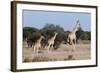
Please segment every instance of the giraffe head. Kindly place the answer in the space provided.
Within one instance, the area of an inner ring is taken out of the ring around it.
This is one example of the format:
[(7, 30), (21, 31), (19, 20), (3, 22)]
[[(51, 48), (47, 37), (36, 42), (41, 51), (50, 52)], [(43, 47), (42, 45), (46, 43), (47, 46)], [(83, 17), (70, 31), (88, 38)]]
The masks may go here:
[(77, 20), (76, 25), (74, 29), (76, 31), (77, 31), (81, 28), (79, 20)]
[(56, 32), (53, 33), (56, 35), (58, 35), (58, 33)]
[(78, 27), (76, 28), (80, 28), (80, 23), (78, 19), (77, 24), (76, 26)]
[(41, 39), (45, 39), (45, 37), (41, 35), (40, 39), (41, 37)]

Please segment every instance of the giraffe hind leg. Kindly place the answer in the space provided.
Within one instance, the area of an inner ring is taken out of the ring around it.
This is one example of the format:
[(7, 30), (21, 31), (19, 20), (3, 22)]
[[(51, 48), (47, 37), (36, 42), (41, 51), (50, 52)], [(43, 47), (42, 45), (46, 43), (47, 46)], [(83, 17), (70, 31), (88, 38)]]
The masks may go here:
[(50, 52), (50, 44), (47, 46), (48, 52)]
[(51, 51), (53, 51), (54, 50), (53, 43), (51, 46)]
[(40, 48), (37, 48), (36, 52), (38, 55), (38, 49)]

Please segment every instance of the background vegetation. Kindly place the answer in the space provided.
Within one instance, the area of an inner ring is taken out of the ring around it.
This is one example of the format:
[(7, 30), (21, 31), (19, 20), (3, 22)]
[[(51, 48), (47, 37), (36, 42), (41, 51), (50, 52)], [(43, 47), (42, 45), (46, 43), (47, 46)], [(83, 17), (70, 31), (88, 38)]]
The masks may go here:
[[(58, 33), (58, 34), (55, 40), (55, 44), (54, 45), (55, 49), (59, 47), (57, 46), (61, 44), (59, 43), (63, 43), (61, 42), (66, 43), (67, 43), (67, 33), (71, 31), (64, 31), (64, 30), (61, 26), (52, 24), (47, 24), (43, 27), (45, 28), (39, 29), (38, 29), (34, 27), (23, 27), (23, 40), (26, 40), (27, 38), (27, 42), (31, 44), (31, 43), (35, 42), (42, 34), (45, 38), (46, 39), (41, 42), (47, 43), (47, 40), (53, 36), (55, 31), (56, 32)], [(77, 40), (79, 39), (82, 40), (91, 40), (91, 32), (87, 31), (83, 31), (81, 27), (79, 30), (79, 31), (76, 32)]]

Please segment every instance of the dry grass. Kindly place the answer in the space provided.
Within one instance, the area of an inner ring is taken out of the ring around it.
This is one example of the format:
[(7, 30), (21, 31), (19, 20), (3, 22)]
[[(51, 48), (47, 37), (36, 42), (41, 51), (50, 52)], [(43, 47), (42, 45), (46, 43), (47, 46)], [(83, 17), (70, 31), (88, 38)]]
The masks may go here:
[(41, 55), (36, 55), (38, 56), (33, 56), (35, 57), (31, 59), (27, 58), (24, 59), (24, 62), (40, 62), (47, 61), (51, 61), (53, 60), (45, 56)]
[(23, 51), (23, 62), (37, 62), (52, 61), (62, 61), (67, 60), (65, 61), (70, 60), (77, 60), (90, 59), (91, 57), (91, 52), (90, 54), (91, 48), (91, 46), (89, 45), (91, 45), (89, 41), (82, 41), (84, 42), (80, 41), (80, 43), (76, 45), (74, 51), (72, 51), (73, 47), (72, 45), (61, 44), (58, 49), (54, 50), (56, 51), (47, 52), (47, 49), (44, 49), (40, 50), (39, 54), (38, 52), (38, 55), (33, 52), (33, 50), (29, 50), (33, 48), (25, 48), (24, 46)]
[(73, 55), (69, 55), (68, 57), (63, 60), (75, 60), (74, 56)]
[(53, 61), (51, 59), (46, 56), (42, 55), (39, 55), (35, 56), (32, 60), (32, 62), (38, 62), (49, 61)]

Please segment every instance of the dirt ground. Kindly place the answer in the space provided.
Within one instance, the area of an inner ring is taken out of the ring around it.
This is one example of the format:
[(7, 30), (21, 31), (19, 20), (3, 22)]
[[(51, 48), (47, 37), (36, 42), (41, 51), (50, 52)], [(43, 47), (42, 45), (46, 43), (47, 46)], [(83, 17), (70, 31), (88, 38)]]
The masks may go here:
[(24, 46), (23, 47), (23, 62), (36, 62), (51, 61), (64, 61), (73, 60), (77, 60), (90, 59), (91, 57), (91, 44), (86, 42), (87, 41), (83, 41), (77, 44), (76, 45), (76, 46), (69, 45), (67, 44), (62, 44), (58, 46), (60, 47), (56, 49), (56, 50), (48, 52), (47, 49), (40, 49), (39, 53), (38, 54), (34, 53), (33, 48), (28, 48)]

